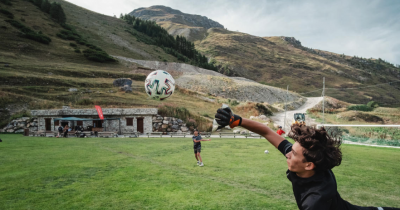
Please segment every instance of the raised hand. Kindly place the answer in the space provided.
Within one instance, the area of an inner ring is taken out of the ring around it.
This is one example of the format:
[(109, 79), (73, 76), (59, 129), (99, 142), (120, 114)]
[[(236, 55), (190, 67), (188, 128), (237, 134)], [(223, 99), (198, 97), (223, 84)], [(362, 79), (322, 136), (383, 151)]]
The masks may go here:
[(229, 107), (226, 108), (222, 108), (218, 109), (216, 114), (215, 115), (216, 120), (219, 125), (218, 129), (222, 128), (228, 125), (232, 128), (236, 127), (241, 125), (242, 119), (240, 116), (236, 115), (235, 116)]

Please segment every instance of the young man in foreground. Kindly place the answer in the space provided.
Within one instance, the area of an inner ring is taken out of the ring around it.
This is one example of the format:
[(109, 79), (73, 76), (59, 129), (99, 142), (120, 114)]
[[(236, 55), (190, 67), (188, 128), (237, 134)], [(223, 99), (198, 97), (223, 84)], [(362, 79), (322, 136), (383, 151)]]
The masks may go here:
[(330, 137), (324, 128), (316, 129), (311, 127), (294, 125), (289, 136), (296, 141), (293, 145), (282, 137), (263, 124), (253, 121), (247, 119), (243, 119), (239, 116), (233, 114), (229, 107), (222, 109), (218, 109), (217, 113), (215, 116), (217, 122), (221, 127), (229, 125), (232, 128), (237, 126), (241, 126), (264, 137), (273, 145), (286, 156), (288, 166), (287, 177), (292, 183), (293, 192), (299, 209), (302, 210), (395, 210), (400, 210), (396, 208), (380, 207), (362, 207), (351, 204), (341, 198), (337, 190), (337, 185), (335, 177), (331, 169), (336, 166), (340, 166), (342, 159), (342, 154), (340, 148), (341, 140)]
[(202, 138), (197, 130), (194, 131), (194, 136), (192, 137), (194, 145), (194, 151), (195, 157), (197, 161), (197, 165), (201, 166), (200, 167), (204, 166), (200, 153), (201, 153), (201, 141), (211, 141), (211, 139), (202, 139)]

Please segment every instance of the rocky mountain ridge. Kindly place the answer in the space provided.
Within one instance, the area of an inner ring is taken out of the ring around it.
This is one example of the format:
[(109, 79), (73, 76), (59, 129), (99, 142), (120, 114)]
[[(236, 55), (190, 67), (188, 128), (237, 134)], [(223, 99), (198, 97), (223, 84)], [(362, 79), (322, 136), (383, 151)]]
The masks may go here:
[(146, 8), (139, 8), (132, 11), (129, 15), (134, 15), (132, 16), (138, 17), (145, 20), (152, 20), (158, 22), (169, 21), (189, 26), (196, 27), (202, 27), (207, 29), (212, 28), (224, 28), (224, 26), (216, 21), (212, 20), (205, 16), (182, 13), (181, 11), (173, 9), (172, 8), (160, 5), (155, 5), (157, 6), (153, 6)]

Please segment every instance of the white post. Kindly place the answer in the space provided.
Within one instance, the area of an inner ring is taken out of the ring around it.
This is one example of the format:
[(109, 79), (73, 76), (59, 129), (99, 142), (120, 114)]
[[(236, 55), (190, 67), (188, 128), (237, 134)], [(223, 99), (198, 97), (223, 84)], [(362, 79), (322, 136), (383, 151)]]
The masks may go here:
[(325, 77), (323, 77), (323, 102), (322, 107), (323, 115), (322, 124), (324, 124), (324, 104), (325, 90)]
[(284, 126), (283, 124), (283, 130), (285, 130), (286, 124), (286, 107), (288, 95), (288, 89), (289, 85), (287, 85), (287, 93), (285, 99), (285, 111), (284, 124), (283, 122)]

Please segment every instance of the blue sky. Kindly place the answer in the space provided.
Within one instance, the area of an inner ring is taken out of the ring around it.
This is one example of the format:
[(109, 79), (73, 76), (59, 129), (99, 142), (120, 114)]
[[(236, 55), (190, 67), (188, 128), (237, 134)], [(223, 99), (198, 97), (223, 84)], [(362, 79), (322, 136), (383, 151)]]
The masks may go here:
[(400, 0), (337, 0), (333, 1), (319, 0), (255, 0), (251, 1), (239, 0), (205, 0), (201, 1), (189, 0), (116, 0), (112, 1), (106, 0), (66, 0), (72, 3), (96, 12), (112, 16), (122, 13), (128, 13), (137, 8), (158, 5), (168, 6), (181, 11), (185, 13), (203, 15), (220, 23), (230, 30), (243, 32), (258, 36), (285, 36), (294, 37), (302, 42), (303, 46), (354, 56), (381, 58), (395, 64), (400, 64)]

